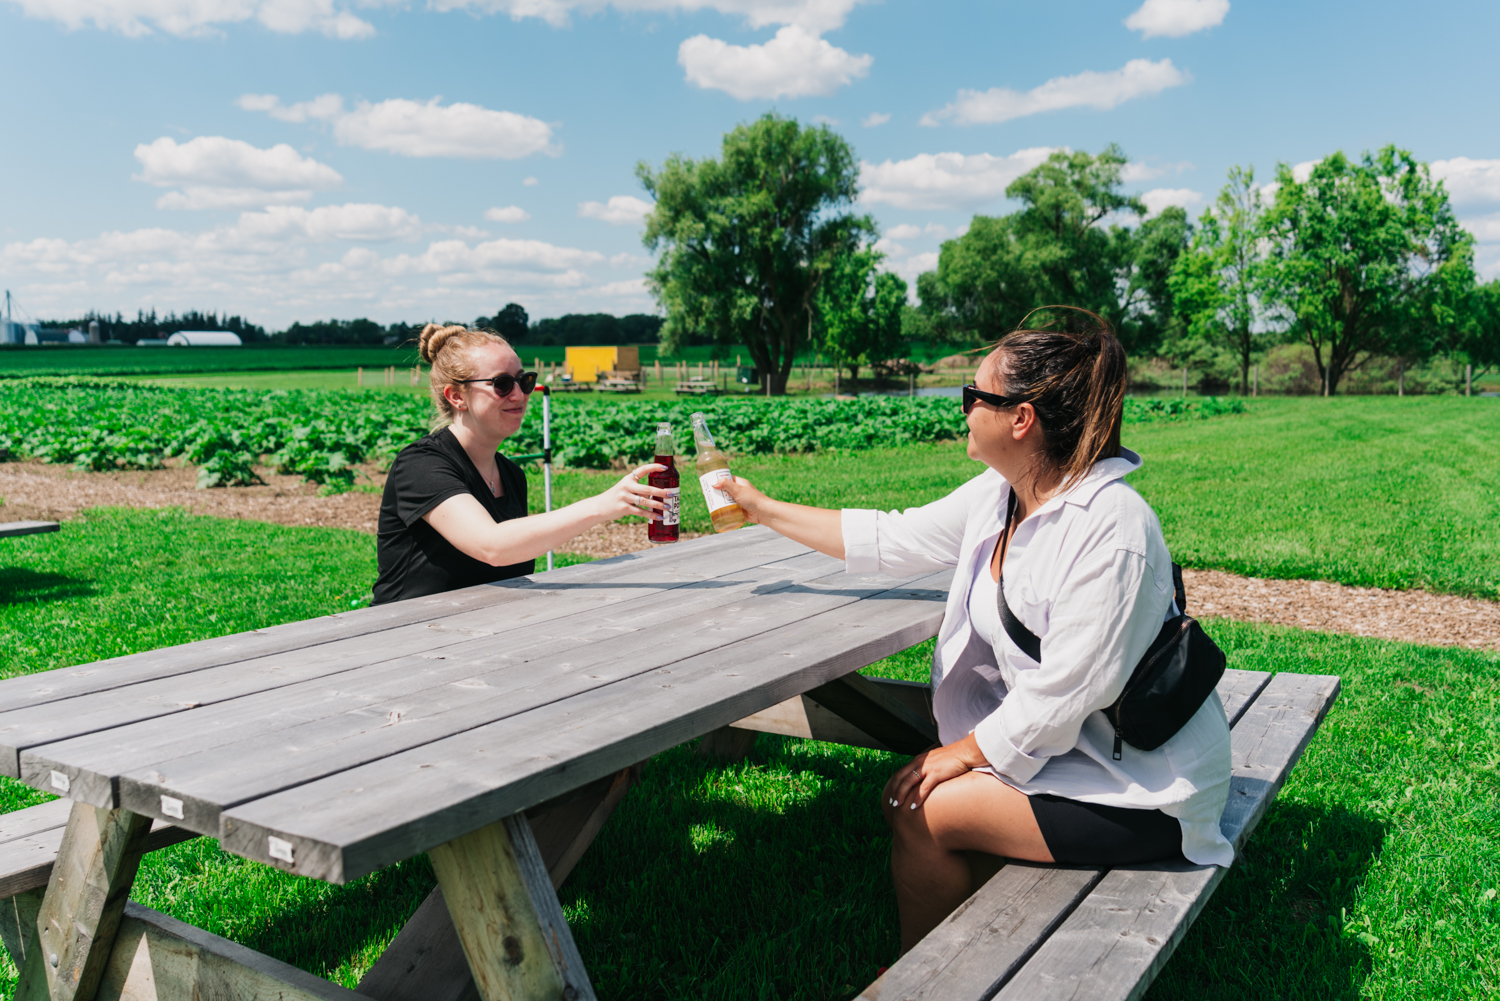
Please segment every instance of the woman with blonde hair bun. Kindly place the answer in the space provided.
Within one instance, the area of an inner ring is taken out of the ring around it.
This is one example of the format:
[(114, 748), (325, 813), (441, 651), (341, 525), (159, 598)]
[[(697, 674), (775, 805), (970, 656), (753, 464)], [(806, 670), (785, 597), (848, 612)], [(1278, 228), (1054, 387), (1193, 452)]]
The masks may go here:
[(518, 355), (500, 334), (453, 325), (427, 324), (420, 336), (420, 356), (431, 366), (430, 390), (435, 410), (434, 431), (402, 450), (391, 467), (382, 499), (378, 529), (378, 573), (373, 600), (376, 605), (534, 573), (536, 558), (595, 526), (624, 516), (662, 509), (665, 490), (640, 483), (642, 477), (663, 467), (651, 463), (639, 467), (598, 495), (545, 514), (528, 516), (526, 478), (519, 465), (497, 452), (501, 443), (520, 429), (538, 373), (523, 371)]

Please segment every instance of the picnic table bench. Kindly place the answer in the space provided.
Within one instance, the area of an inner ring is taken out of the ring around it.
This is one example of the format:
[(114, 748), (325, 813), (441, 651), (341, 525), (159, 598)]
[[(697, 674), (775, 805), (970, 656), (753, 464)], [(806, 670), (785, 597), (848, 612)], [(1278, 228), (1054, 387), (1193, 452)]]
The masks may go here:
[[(0, 832), (0, 930), (22, 973), (16, 998), (153, 998), (158, 1001), (216, 996), (340, 999), (594, 998), (555, 893), (649, 757), (700, 736), (706, 751), (741, 753), (757, 731), (794, 734), (913, 753), (935, 740), (926, 686), (862, 677), (857, 669), (937, 633), (950, 573), (902, 579), (844, 574), (842, 564), (757, 527), (549, 573), (0, 682), (0, 771), (66, 799), (3, 817)], [(1149, 867), (1111, 872), (1009, 864), (931, 936), (864, 992), (868, 998), (958, 997), (979, 981), (1012, 992), (1049, 949), (1073, 956), (1095, 936), (1114, 937), (1096, 969), (1144, 956), (1147, 983), (1223, 874), (1216, 867)], [(439, 884), (353, 992), (126, 900), (142, 853), (196, 834), (217, 838), (224, 849), (297, 874), (342, 883), (427, 851)], [(1240, 840), (1253, 827), (1330, 702), (1338, 679), (1232, 672), (1221, 687), (1235, 722), (1236, 785), (1224, 823)], [(1131, 938), (1103, 930), (1124, 900), (1148, 934)], [(1166, 927), (1162, 901), (1178, 906), (1176, 931)], [(1052, 901), (1052, 917), (1038, 917), (1037, 898)]]
[(717, 395), (723, 392), (718, 383), (711, 379), (690, 379), (677, 382), (674, 390), (677, 395)]
[(629, 376), (613, 373), (599, 379), (597, 385), (600, 390), (605, 392), (626, 393), (637, 393), (641, 391), (641, 383), (638, 376)]
[(58, 522), (28, 520), (4, 523), (0, 523), (0, 538), (4, 538), (59, 531), (60, 526)]

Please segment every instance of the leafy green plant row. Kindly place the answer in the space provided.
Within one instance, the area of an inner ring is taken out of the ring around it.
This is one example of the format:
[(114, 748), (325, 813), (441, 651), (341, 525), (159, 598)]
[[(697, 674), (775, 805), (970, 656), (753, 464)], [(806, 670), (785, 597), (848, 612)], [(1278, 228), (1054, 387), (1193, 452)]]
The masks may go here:
[[(151, 469), (174, 457), (200, 469), (199, 487), (255, 483), (254, 467), (266, 459), (280, 471), (337, 488), (352, 485), (359, 462), (387, 465), (399, 450), (427, 431), (430, 408), (425, 400), (394, 394), (362, 394), (314, 390), (286, 391), (179, 389), (94, 380), (29, 379), (0, 384), (0, 455), (71, 464), (86, 470)], [(811, 399), (711, 399), (682, 402), (631, 401), (584, 405), (568, 400), (555, 401), (553, 417), (554, 455), (562, 465), (590, 468), (650, 460), (658, 422), (671, 422), (679, 432), (679, 450), (689, 451), (688, 418), (693, 411), (704, 411), (721, 447), (739, 455), (861, 449), (959, 438), (965, 431), (964, 419), (954, 398), (863, 397), (855, 400)], [(1193, 418), (1243, 411), (1243, 403), (1208, 400), (1127, 401), (1126, 418), (1131, 421)], [(512, 455), (541, 451), (540, 415), (533, 414), (505, 448)]]

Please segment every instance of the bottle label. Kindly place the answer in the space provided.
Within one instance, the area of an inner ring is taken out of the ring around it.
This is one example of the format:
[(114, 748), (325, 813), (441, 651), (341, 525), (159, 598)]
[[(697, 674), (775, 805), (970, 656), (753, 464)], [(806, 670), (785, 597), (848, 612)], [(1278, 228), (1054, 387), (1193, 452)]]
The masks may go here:
[(661, 512), (653, 511), (651, 520), (670, 526), (678, 525), (680, 521), (680, 488), (668, 488), (668, 492), (662, 499), (665, 509)]
[(727, 469), (716, 469), (700, 475), (700, 480), (708, 510), (712, 512), (735, 504), (734, 499), (716, 485), (732, 478), (732, 473)]

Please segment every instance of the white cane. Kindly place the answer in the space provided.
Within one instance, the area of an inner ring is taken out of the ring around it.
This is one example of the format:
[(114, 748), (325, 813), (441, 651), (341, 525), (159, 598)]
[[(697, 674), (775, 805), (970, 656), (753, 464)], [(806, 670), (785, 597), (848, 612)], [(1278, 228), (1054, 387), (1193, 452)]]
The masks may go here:
[[(546, 512), (550, 512), (552, 508), (552, 463), (550, 429), (550, 388), (544, 384), (539, 387), (542, 391), (543, 435), (544, 506)], [(550, 549), (546, 554), (548, 572), (554, 568), (554, 553)]]

